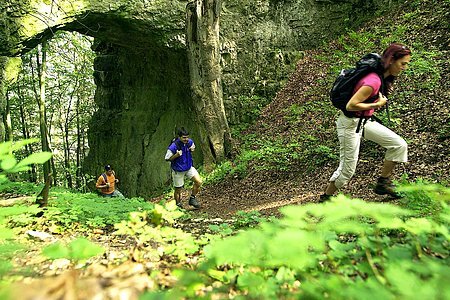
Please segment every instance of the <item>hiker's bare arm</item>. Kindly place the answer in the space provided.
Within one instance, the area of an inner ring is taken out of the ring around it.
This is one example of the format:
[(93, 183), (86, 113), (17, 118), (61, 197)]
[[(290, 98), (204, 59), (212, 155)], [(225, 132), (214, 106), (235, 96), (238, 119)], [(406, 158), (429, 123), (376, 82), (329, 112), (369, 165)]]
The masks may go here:
[(108, 188), (110, 186), (108, 182), (107, 182), (102, 185), (97, 184), (96, 187), (97, 188)]
[(373, 90), (372, 87), (368, 86), (362, 86), (352, 97), (349, 101), (346, 106), (346, 110), (349, 111), (363, 111), (373, 109), (378, 109), (385, 105), (387, 101), (387, 98), (380, 93), (379, 94), (379, 98), (377, 102), (375, 103), (363, 103), (365, 100), (369, 98)]
[[(109, 187), (109, 184), (103, 180), (101, 181), (99, 180), (101, 179), (99, 179), (96, 184), (96, 188), (99, 189), (105, 188)], [(102, 182), (104, 183), (101, 183)]]
[(177, 150), (176, 153), (171, 156), (171, 157), (167, 160), (172, 161), (177, 158), (181, 156), (182, 156), (182, 150)]

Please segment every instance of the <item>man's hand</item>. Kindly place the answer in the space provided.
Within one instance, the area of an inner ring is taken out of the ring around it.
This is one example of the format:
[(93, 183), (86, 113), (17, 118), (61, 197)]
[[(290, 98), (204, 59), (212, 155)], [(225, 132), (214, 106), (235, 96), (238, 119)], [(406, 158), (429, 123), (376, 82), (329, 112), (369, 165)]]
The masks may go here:
[(110, 186), (109, 182), (105, 182), (107, 183), (105, 184), (108, 189)]
[(182, 150), (177, 150), (177, 153), (179, 157), (182, 156)]
[(115, 183), (118, 183), (119, 181), (119, 179), (115, 179)]

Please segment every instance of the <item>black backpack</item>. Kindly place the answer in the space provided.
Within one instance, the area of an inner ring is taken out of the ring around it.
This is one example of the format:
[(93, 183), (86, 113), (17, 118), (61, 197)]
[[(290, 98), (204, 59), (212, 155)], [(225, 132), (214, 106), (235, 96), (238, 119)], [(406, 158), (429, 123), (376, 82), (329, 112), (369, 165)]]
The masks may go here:
[(183, 142), (180, 142), (182, 141), (177, 138), (179, 137), (174, 137), (171, 141), (169, 145), (169, 147), (172, 143), (176, 143), (175, 144), (177, 148), (177, 150), (181, 150), (183, 146)]
[[(358, 81), (369, 73), (374, 72), (380, 76), (381, 82), (381, 86), (380, 91), (385, 94), (384, 86), (385, 88), (382, 63), (380, 54), (374, 53), (369, 53), (364, 56), (356, 63), (356, 67), (347, 69), (342, 69), (339, 75), (335, 81), (330, 92), (330, 98), (333, 105), (343, 111), (347, 117), (355, 117), (354, 112), (350, 112), (346, 110), (346, 105), (351, 98), (355, 87)], [(370, 103), (377, 99), (378, 95), (371, 97), (364, 102)]]
[[(102, 173), (101, 175), (103, 178), (106, 184), (107, 183), (108, 183), (107, 177), (106, 173)], [(115, 174), (114, 170), (112, 174), (115, 175)]]

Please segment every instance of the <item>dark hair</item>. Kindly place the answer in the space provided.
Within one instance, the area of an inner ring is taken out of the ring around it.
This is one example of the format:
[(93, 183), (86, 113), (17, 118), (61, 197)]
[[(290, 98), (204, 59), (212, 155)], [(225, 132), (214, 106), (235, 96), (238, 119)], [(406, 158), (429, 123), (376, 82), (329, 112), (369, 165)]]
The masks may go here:
[(411, 55), (411, 50), (406, 46), (402, 44), (398, 43), (391, 43), (383, 52), (382, 56), (383, 66), (385, 70), (387, 69), (392, 62), (401, 58), (407, 55)]
[(112, 167), (108, 164), (109, 165), (105, 165), (105, 167), (104, 167), (106, 171), (108, 171), (112, 170)]
[[(411, 55), (411, 50), (406, 46), (400, 43), (392, 43), (383, 51), (382, 56), (382, 61), (384, 70), (387, 70), (392, 62), (397, 60), (405, 56), (410, 55)], [(386, 84), (385, 91), (386, 96), (389, 92), (395, 78), (395, 76), (391, 75), (384, 79)]]
[(182, 128), (178, 129), (178, 136), (180, 137), (184, 136), (188, 136), (189, 134), (188, 129), (187, 131), (184, 127), (180, 127)]

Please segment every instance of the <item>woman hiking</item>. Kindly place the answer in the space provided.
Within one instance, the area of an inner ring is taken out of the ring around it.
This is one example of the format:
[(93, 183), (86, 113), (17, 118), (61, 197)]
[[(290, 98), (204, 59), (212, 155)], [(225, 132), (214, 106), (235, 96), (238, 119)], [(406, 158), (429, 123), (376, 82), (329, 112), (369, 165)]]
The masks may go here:
[[(320, 197), (319, 203), (327, 200), (339, 189), (349, 182), (355, 172), (359, 154), (361, 137), (374, 142), (386, 149), (385, 159), (374, 192), (380, 195), (389, 195), (394, 198), (401, 198), (390, 179), (392, 173), (397, 163), (407, 161), (407, 144), (404, 139), (380, 123), (373, 120), (367, 120), (362, 124), (363, 129), (357, 130), (360, 117), (349, 118), (341, 111), (336, 123), (340, 149), (340, 161), (339, 166), (330, 179), (324, 193)], [(378, 110), (388, 103), (386, 97), (391, 90), (393, 81), (402, 71), (406, 70), (411, 59), (411, 51), (404, 45), (397, 43), (393, 43), (383, 52), (381, 60), (383, 70), (382, 75), (384, 79), (384, 92), (382, 88), (383, 84), (379, 75), (374, 72), (368, 74), (358, 81), (354, 89), (353, 95), (346, 105), (346, 111), (355, 112), (355, 116), (371, 116), (374, 110)], [(370, 103), (364, 102), (377, 94), (379, 98)]]

